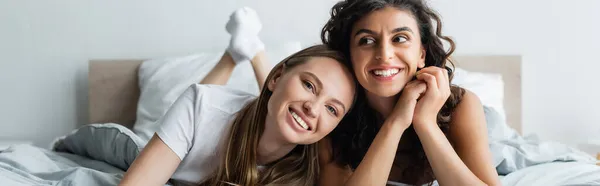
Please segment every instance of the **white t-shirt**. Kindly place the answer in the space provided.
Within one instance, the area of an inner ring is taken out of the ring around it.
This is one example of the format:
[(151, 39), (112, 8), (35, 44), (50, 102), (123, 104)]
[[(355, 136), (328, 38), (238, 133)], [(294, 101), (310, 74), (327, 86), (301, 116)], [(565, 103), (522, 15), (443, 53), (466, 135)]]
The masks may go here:
[(236, 113), (240, 110), (248, 103), (256, 97), (243, 91), (223, 86), (214, 85), (194, 84), (189, 87), (173, 104), (162, 118), (157, 121), (160, 125), (157, 135), (182, 161), (171, 178), (183, 183), (198, 183), (207, 179), (217, 168), (223, 155), (222, 147), (226, 138), (229, 133), (231, 125), (236, 116)]

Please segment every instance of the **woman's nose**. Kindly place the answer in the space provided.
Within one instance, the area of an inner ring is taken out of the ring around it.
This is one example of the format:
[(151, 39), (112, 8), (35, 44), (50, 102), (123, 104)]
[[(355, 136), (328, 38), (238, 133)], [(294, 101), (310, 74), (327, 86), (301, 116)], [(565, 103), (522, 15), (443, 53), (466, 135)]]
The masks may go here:
[(306, 101), (303, 105), (305, 113), (308, 117), (312, 117), (313, 118), (317, 116), (318, 114), (318, 107), (316, 107), (314, 102), (310, 101)]

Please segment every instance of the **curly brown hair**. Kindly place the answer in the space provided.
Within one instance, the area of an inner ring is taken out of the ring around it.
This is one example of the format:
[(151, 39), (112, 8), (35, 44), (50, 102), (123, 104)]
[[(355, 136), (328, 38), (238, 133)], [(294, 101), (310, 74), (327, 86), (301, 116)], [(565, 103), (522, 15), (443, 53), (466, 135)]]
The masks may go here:
[[(346, 56), (350, 56), (350, 44), (351, 30), (355, 23), (370, 13), (388, 7), (392, 7), (411, 13), (418, 24), (422, 44), (426, 52), (425, 61), (425, 67), (434, 66), (447, 69), (451, 82), (453, 75), (454, 64), (450, 58), (455, 49), (455, 42), (449, 37), (442, 35), (442, 23), (439, 15), (423, 0), (344, 0), (334, 5), (330, 12), (331, 17), (321, 31), (321, 40), (332, 49), (340, 51)], [(363, 158), (385, 119), (367, 103), (364, 89), (356, 93), (358, 98), (354, 109), (330, 135), (333, 151), (333, 160), (342, 165), (355, 169)], [(403, 159), (412, 164), (400, 166), (396, 160), (394, 165), (400, 167), (406, 167), (402, 172), (402, 180), (411, 184), (420, 184), (431, 183), (435, 178), (422, 146), (413, 128), (411, 127), (404, 132), (400, 144), (407, 145), (397, 150), (396, 159)], [(442, 131), (447, 135), (450, 127), (451, 115), (464, 94), (465, 90), (456, 86), (451, 86), (451, 94), (437, 116), (437, 122)], [(445, 51), (443, 41), (447, 42), (450, 48)], [(352, 68), (352, 63), (346, 60), (346, 65)]]

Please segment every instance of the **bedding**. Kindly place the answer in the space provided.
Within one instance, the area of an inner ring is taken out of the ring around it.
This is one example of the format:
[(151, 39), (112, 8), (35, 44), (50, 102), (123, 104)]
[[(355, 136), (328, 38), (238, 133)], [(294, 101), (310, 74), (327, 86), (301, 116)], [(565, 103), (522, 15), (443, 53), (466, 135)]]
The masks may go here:
[(494, 109), (499, 113), (502, 118), (506, 119), (506, 112), (504, 106), (504, 90), (505, 84), (503, 80), (502, 74), (496, 73), (478, 72), (470, 71), (457, 67), (455, 70), (453, 79), (452, 83), (456, 85), (466, 89), (472, 92), (479, 97), (483, 105), (490, 107)]
[(535, 136), (521, 137), (515, 130), (510, 128), (500, 114), (491, 107), (484, 106), (490, 144), (490, 149), (492, 153), (492, 158), (503, 185), (541, 186), (552, 185), (600, 185), (600, 166), (595, 165), (597, 160), (592, 156), (574, 148), (558, 143), (540, 141)]
[(17, 186), (28, 185), (51, 185), (55, 186), (70, 185), (101, 186), (110, 185), (117, 185), (122, 177), (123, 170), (103, 162), (72, 154), (65, 153), (53, 152), (40, 148), (29, 145), (21, 145), (17, 146), (13, 146), (6, 150), (0, 153), (0, 183), (3, 185)]
[(589, 154), (563, 144), (552, 142), (541, 141), (535, 136), (531, 136), (523, 137), (515, 131), (507, 126), (505, 121), (494, 108), (484, 106), (484, 110), (487, 124), (490, 149), (492, 153), (494, 165), (500, 175), (506, 175), (521, 169), (541, 164), (555, 162), (577, 162), (589, 164), (595, 164), (597, 160)]
[(537, 186), (560, 185), (600, 185), (600, 166), (587, 163), (577, 162), (550, 162), (531, 166), (517, 171), (516, 171), (501, 178), (502, 185), (519, 186)]
[(84, 126), (67, 135), (60, 138), (54, 142), (52, 151), (29, 145), (12, 146), (6, 150), (0, 152), (0, 184), (15, 186), (22, 185), (71, 185), (94, 186), (117, 185), (122, 178), (124, 173), (137, 156), (146, 143), (125, 126), (112, 123), (106, 124), (92, 124)]
[(71, 133), (55, 140), (51, 151), (30, 145), (24, 145), (12, 146), (6, 150), (0, 152), (0, 184), (15, 186), (22, 185), (51, 185), (55, 186), (70, 185), (95, 186), (116, 185), (120, 182), (124, 173), (133, 162), (146, 143), (126, 127), (112, 123), (105, 124), (90, 124), (75, 130)]
[(105, 162), (123, 170), (127, 170), (145, 145), (146, 141), (142, 140), (130, 130), (122, 125), (111, 123), (105, 124), (93, 124), (87, 125), (75, 130), (70, 134), (60, 138), (53, 143), (52, 150), (59, 152), (65, 152), (85, 156), (97, 160)]

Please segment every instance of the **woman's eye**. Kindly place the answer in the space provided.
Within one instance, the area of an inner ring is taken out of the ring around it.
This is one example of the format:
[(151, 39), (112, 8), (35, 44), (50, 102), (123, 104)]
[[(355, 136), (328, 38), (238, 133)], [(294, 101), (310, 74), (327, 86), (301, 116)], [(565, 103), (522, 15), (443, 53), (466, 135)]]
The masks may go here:
[(308, 81), (303, 81), (303, 83), (305, 87), (306, 88), (312, 92), (314, 93), (314, 88), (313, 84)]
[(330, 106), (326, 106), (328, 110), (328, 111), (337, 116), (337, 112), (334, 107)]
[(393, 41), (394, 42), (396, 42), (403, 43), (407, 41), (407, 38), (403, 36), (398, 36), (394, 38)]
[(359, 45), (369, 45), (375, 43), (375, 40), (371, 38), (361, 38), (359, 41)]

